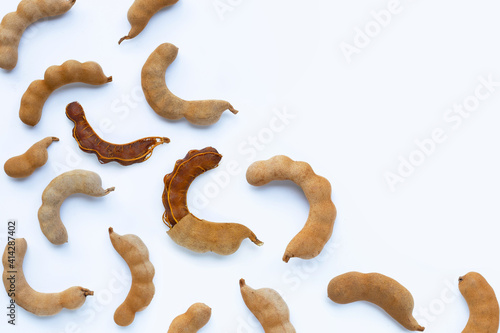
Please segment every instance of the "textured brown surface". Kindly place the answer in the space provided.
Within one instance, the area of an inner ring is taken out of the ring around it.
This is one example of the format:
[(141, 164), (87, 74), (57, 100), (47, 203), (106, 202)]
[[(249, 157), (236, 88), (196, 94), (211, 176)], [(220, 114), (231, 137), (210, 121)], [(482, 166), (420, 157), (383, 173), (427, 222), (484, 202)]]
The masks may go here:
[[(35, 291), (27, 282), (23, 270), (23, 263), (25, 255), (27, 251), (27, 241), (23, 238), (17, 238), (16, 240), (8, 243), (5, 248), (2, 259), (4, 269), (3, 274), (3, 282), (8, 295), (11, 288), (11, 283), (10, 279), (14, 276), (15, 284), (15, 292), (12, 298), (16, 304), (29, 312), (39, 316), (49, 316), (57, 314), (64, 308), (73, 310), (79, 308), (85, 303), (86, 297), (94, 294), (93, 291), (80, 287), (72, 287), (58, 293), (42, 293)], [(41, 272), (41, 274), (46, 274), (46, 272)]]
[(217, 167), (222, 157), (215, 148), (208, 147), (201, 150), (190, 150), (184, 158), (176, 161), (173, 171), (164, 177), (164, 190), (162, 198), (165, 211), (163, 218), (164, 223), (171, 228), (177, 224), (183, 217), (190, 213), (187, 204), (187, 192), (191, 184), (196, 177), (207, 171)]
[(308, 218), (302, 230), (291, 240), (286, 249), (283, 257), (283, 261), (288, 262), (290, 258), (296, 257), (304, 259), (310, 259), (319, 255), (332, 234), (337, 212), (336, 208), (332, 201), (331, 196), (332, 189), (330, 183), (327, 179), (316, 174), (308, 163), (295, 161), (284, 155), (278, 155), (264, 161), (258, 161), (252, 164), (247, 170), (246, 177), (249, 184), (256, 186), (261, 186), (276, 180), (290, 180), (301, 187), (310, 205), (310, 209)]
[(468, 305), (470, 313), (469, 319), (465, 328), (461, 333), (497, 333), (499, 328), (499, 304), (493, 289), (481, 274), (475, 272), (471, 272), (459, 278), (459, 288), (461, 293), (464, 297)]
[(238, 113), (229, 102), (221, 100), (207, 100), (187, 101), (180, 98), (173, 94), (167, 87), (165, 77), (166, 71), (169, 66), (176, 58), (178, 53), (178, 49), (175, 45), (168, 43), (164, 43), (157, 47), (148, 58), (142, 69), (141, 76), (142, 88), (147, 101), (153, 110), (160, 116), (170, 120), (177, 120), (184, 117), (193, 124), (201, 126), (207, 126), (216, 123), (220, 118), (224, 111), (229, 110), (234, 114)]
[(202, 303), (196, 303), (191, 305), (187, 311), (183, 314), (176, 317), (172, 322), (167, 333), (194, 333), (198, 332), (201, 328), (207, 324), (210, 319), (211, 315), (211, 308), (206, 305)]
[(14, 178), (24, 178), (29, 176), (38, 168), (44, 165), (48, 159), (48, 155), (47, 148), (55, 141), (59, 141), (59, 139), (55, 137), (47, 137), (31, 146), (24, 154), (10, 158), (4, 165), (4, 170), (7, 175)]
[(77, 102), (73, 102), (68, 105), (66, 109), (66, 116), (74, 122), (73, 136), (82, 150), (88, 153), (94, 153), (97, 157), (100, 163), (118, 162), (120, 164), (125, 166), (146, 161), (152, 155), (154, 148), (161, 144), (170, 142), (170, 139), (165, 137), (151, 137), (143, 138), (127, 144), (115, 144), (107, 142), (100, 138), (95, 132), (86, 119), (84, 111), (81, 105)]
[(93, 85), (102, 85), (112, 81), (112, 77), (107, 77), (104, 73), (100, 65), (94, 62), (89, 62), (81, 63), (75, 60), (69, 60), (58, 66), (52, 66), (47, 69), (42, 80), (36, 80), (31, 83), (26, 91), (23, 95), (21, 101), (19, 116), (23, 123), (34, 127), (41, 119), (43, 107), (46, 101), (53, 91), (65, 85), (78, 82)]
[(76, 0), (22, 0), (19, 4), (16, 11), (5, 15), (0, 24), (0, 67), (11, 71), (16, 65), (18, 61), (18, 49), (21, 38), (26, 28), (35, 22), (43, 18), (56, 16), (64, 14), (72, 8)]
[(134, 38), (141, 33), (146, 26), (153, 15), (163, 8), (170, 6), (178, 2), (180, 0), (135, 0), (128, 12), (127, 17), (129, 22), (131, 26), (131, 30), (129, 31), (128, 35), (121, 38), (118, 43), (121, 44), (122, 41)]
[(125, 261), (129, 267), (132, 277), (132, 283), (128, 294), (124, 302), (116, 310), (114, 316), (114, 320), (117, 325), (124, 326), (128, 326), (134, 321), (135, 313), (144, 310), (151, 302), (155, 293), (155, 287), (153, 281), (155, 270), (153, 265), (149, 260), (149, 253), (148, 249), (141, 239), (137, 236), (132, 234), (124, 235), (120, 235), (114, 232), (110, 226), (109, 232), (111, 243), (115, 249)]
[(265, 333), (295, 333), (296, 331), (290, 321), (290, 313), (287, 305), (279, 293), (272, 289), (268, 288), (264, 288), (256, 290), (246, 285), (245, 280), (241, 279), (239, 283), (242, 297), (246, 305), (259, 321), (264, 329)]
[(360, 301), (366, 301), (375, 304), (381, 308), (408, 330), (413, 331), (424, 331), (424, 328), (419, 325), (413, 316), (414, 302), (412, 295), (406, 288), (393, 279), (378, 273), (371, 273), (365, 274), (357, 272), (349, 272), (336, 277), (331, 280), (328, 286), (328, 297), (333, 301), (340, 304), (345, 304)]

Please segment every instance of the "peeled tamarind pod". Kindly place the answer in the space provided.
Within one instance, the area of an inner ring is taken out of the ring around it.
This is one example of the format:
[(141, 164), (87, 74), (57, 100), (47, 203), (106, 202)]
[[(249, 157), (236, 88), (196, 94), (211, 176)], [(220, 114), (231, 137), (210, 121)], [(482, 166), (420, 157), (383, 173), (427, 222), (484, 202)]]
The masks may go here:
[(471, 272), (459, 278), (459, 289), (468, 304), (470, 314), (468, 322), (462, 333), (497, 333), (499, 328), (499, 304), (493, 289), (481, 274), (475, 272)]
[(196, 333), (203, 327), (207, 324), (210, 319), (211, 315), (211, 308), (206, 305), (202, 303), (196, 303), (191, 305), (187, 311), (183, 314), (176, 317), (172, 322), (167, 333)]
[(86, 119), (85, 113), (81, 105), (77, 102), (73, 102), (68, 105), (66, 109), (66, 115), (74, 123), (73, 136), (76, 140), (80, 148), (85, 152), (90, 153), (94, 153), (97, 157), (100, 163), (118, 162), (120, 164), (125, 166), (145, 161), (151, 156), (155, 147), (164, 143), (169, 143), (171, 139), (164, 137), (151, 137), (143, 138), (127, 144), (112, 144), (101, 139), (95, 132)]
[(202, 253), (211, 251), (223, 255), (228, 255), (237, 251), (244, 239), (248, 238), (258, 246), (263, 244), (250, 229), (240, 224), (234, 223), (219, 223), (202, 220), (190, 213), (187, 204), (187, 192), (192, 181), (198, 176), (208, 170), (215, 168), (218, 164), (222, 157), (215, 148), (209, 147), (200, 150), (190, 150), (185, 158), (177, 161), (172, 172), (164, 177), (164, 190), (162, 198), (165, 209), (163, 221), (170, 229), (167, 233), (174, 242), (195, 252)]
[(82, 287), (72, 287), (58, 293), (43, 293), (33, 290), (26, 280), (23, 270), (23, 263), (27, 248), (27, 241), (23, 238), (18, 238), (13, 241), (8, 242), (3, 253), (2, 261), (4, 269), (2, 277), (7, 294), (14, 300), (17, 305), (29, 312), (39, 316), (49, 316), (57, 314), (64, 308), (72, 310), (80, 308), (85, 303), (86, 297), (94, 294), (94, 292)]
[(18, 61), (18, 49), (21, 38), (25, 30), (33, 23), (43, 18), (56, 16), (64, 14), (72, 8), (76, 0), (22, 0), (19, 4), (16, 11), (5, 15), (0, 24), (0, 67), (7, 70), (14, 69)]
[(240, 291), (243, 299), (246, 305), (259, 321), (264, 329), (265, 333), (295, 333), (296, 331), (290, 321), (289, 308), (281, 296), (275, 290), (268, 288), (264, 288), (255, 290), (247, 285), (246, 284), (244, 279), (240, 279)]
[(103, 189), (101, 179), (98, 174), (90, 171), (82, 170), (74, 170), (62, 174), (53, 179), (46, 188), (42, 195), (42, 205), (38, 212), (38, 217), (41, 229), (43, 233), (51, 243), (58, 245), (65, 244), (68, 240), (68, 235), (65, 227), (61, 220), (60, 213), (60, 207), (67, 197), (79, 193), (95, 197), (102, 197), (114, 191), (114, 187)]
[(149, 260), (149, 252), (146, 246), (138, 236), (130, 234), (121, 236), (114, 232), (113, 228), (109, 228), (109, 233), (112, 245), (128, 265), (132, 275), (132, 284), (129, 292), (124, 302), (116, 310), (114, 316), (114, 320), (117, 325), (124, 326), (130, 325), (134, 320), (136, 312), (144, 310), (150, 303), (155, 293), (155, 287), (153, 281), (155, 270), (153, 265)]
[(51, 66), (46, 71), (43, 80), (37, 80), (32, 82), (22, 97), (19, 114), (20, 119), (27, 125), (34, 126), (40, 121), (44, 104), (53, 91), (65, 85), (78, 82), (93, 85), (102, 85), (112, 81), (112, 77), (107, 77), (104, 73), (100, 65), (94, 62), (89, 62), (81, 63), (75, 60), (69, 60), (58, 66)]
[(165, 73), (170, 64), (176, 59), (178, 52), (178, 48), (172, 44), (168, 43), (164, 43), (159, 46), (149, 57), (143, 67), (141, 77), (143, 90), (147, 101), (153, 110), (159, 115), (170, 120), (177, 120), (184, 117), (190, 122), (196, 125), (205, 126), (216, 123), (220, 118), (223, 112), (228, 109), (234, 114), (238, 113), (229, 102), (220, 100), (209, 100), (187, 101), (176, 96), (168, 89), (165, 79)]
[(163, 8), (170, 6), (178, 2), (178, 0), (135, 0), (128, 12), (128, 20), (131, 26), (131, 29), (128, 35), (121, 38), (118, 43), (120, 44), (124, 40), (132, 39), (141, 33), (146, 26), (153, 15)]
[(47, 137), (31, 146), (24, 154), (10, 158), (4, 165), (4, 170), (7, 175), (14, 178), (24, 178), (29, 176), (38, 168), (44, 165), (48, 159), (48, 155), (47, 148), (55, 141), (59, 141), (59, 139), (55, 137)]
[(288, 245), (282, 260), (288, 262), (290, 258), (296, 257), (304, 259), (310, 259), (315, 257), (320, 254), (325, 245), (331, 237), (337, 213), (336, 208), (331, 199), (331, 186), (329, 181), (325, 178), (315, 174), (310, 165), (304, 162), (297, 162), (284, 155), (277, 155), (268, 160), (254, 162), (247, 170), (246, 177), (249, 184), (256, 186), (261, 186), (275, 180), (290, 180), (300, 186), (309, 202), (310, 206), (309, 216), (303, 228), (291, 241)]
[(411, 331), (424, 331), (424, 327), (420, 326), (412, 315), (414, 307), (414, 301), (410, 292), (403, 286), (393, 279), (378, 273), (371, 273), (365, 274), (357, 272), (349, 272), (336, 277), (331, 280), (328, 286), (328, 297), (336, 303), (342, 304), (346, 304), (358, 301), (366, 301), (375, 304), (385, 311), (398, 322), (407, 329)]

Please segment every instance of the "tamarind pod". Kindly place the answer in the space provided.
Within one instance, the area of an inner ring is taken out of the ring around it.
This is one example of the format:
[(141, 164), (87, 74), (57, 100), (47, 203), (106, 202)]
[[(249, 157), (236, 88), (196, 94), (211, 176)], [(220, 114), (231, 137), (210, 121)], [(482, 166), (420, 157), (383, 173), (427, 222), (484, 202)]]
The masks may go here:
[(171, 139), (164, 137), (149, 137), (140, 139), (127, 144), (113, 144), (105, 141), (98, 136), (90, 125), (87, 120), (82, 106), (77, 102), (72, 102), (66, 108), (66, 116), (74, 123), (73, 136), (76, 140), (81, 150), (88, 153), (94, 153), (97, 157), (100, 163), (105, 164), (111, 162), (117, 162), (122, 165), (129, 165), (146, 161), (152, 154), (155, 147), (164, 143), (169, 143)]
[(129, 22), (131, 26), (131, 29), (127, 36), (122, 37), (117, 44), (121, 44), (125, 40), (131, 39), (135, 37), (140, 34), (147, 25), (151, 18), (160, 10), (165, 7), (170, 6), (178, 2), (178, 0), (135, 0), (128, 12), (127, 17)]
[(128, 294), (124, 302), (116, 310), (114, 316), (115, 323), (121, 326), (128, 326), (134, 321), (136, 312), (144, 310), (151, 302), (155, 293), (155, 287), (153, 281), (155, 270), (153, 265), (149, 260), (149, 252), (146, 246), (138, 236), (132, 234), (124, 235), (120, 235), (114, 232), (110, 226), (109, 232), (111, 243), (115, 249), (125, 261), (129, 267), (132, 277), (132, 284)]
[(210, 319), (211, 315), (211, 308), (206, 305), (202, 303), (196, 303), (191, 305), (185, 313), (176, 317), (172, 322), (167, 333), (194, 333), (198, 332), (201, 328), (207, 324)]
[(41, 229), (43, 233), (50, 242), (56, 245), (65, 244), (68, 240), (67, 230), (61, 220), (60, 213), (60, 208), (65, 199), (71, 195), (78, 193), (84, 194), (95, 197), (102, 197), (114, 191), (114, 187), (103, 189), (101, 179), (98, 174), (90, 171), (82, 170), (73, 170), (62, 174), (53, 179), (45, 189), (42, 195), (42, 204), (38, 212), (38, 217)]
[(23, 238), (18, 238), (13, 241), (7, 243), (2, 257), (2, 261), (4, 269), (2, 277), (4, 285), (8, 295), (14, 300), (17, 305), (29, 312), (39, 316), (49, 316), (57, 314), (64, 308), (72, 310), (80, 308), (84, 304), (86, 297), (94, 294), (94, 292), (82, 287), (72, 287), (58, 293), (43, 293), (35, 291), (27, 282), (23, 271), (23, 263), (27, 248), (27, 241)]
[(365, 274), (357, 272), (349, 272), (336, 277), (329, 282), (328, 289), (328, 297), (336, 303), (342, 304), (346, 304), (358, 301), (366, 301), (374, 304), (380, 307), (398, 322), (407, 329), (411, 331), (424, 331), (424, 327), (420, 326), (412, 314), (414, 307), (414, 299), (409, 291), (395, 280), (379, 273), (371, 273)]
[(149, 57), (143, 67), (141, 75), (142, 87), (147, 101), (153, 110), (160, 116), (170, 120), (177, 120), (184, 117), (190, 122), (196, 125), (205, 126), (213, 124), (217, 122), (225, 110), (229, 110), (234, 114), (238, 113), (229, 102), (221, 100), (209, 100), (187, 101), (176, 96), (167, 88), (165, 77), (166, 71), (170, 64), (176, 59), (178, 52), (178, 48), (172, 44), (168, 43), (164, 43), (157, 47)]
[(0, 24), (0, 67), (7, 70), (14, 69), (18, 61), (18, 49), (21, 38), (25, 30), (33, 23), (43, 18), (57, 16), (64, 14), (72, 8), (77, 0), (22, 0), (18, 6), (16, 12), (12, 12), (5, 15)]
[(171, 228), (177, 224), (183, 217), (189, 214), (189, 210), (187, 206), (187, 192), (193, 180), (198, 176), (207, 171), (217, 167), (222, 157), (215, 148), (209, 147), (200, 150), (190, 150), (184, 158), (176, 161), (173, 171), (164, 177), (164, 191), (162, 197), (163, 204), (165, 208), (165, 212), (163, 218), (164, 223)]
[(55, 137), (47, 137), (32, 145), (24, 154), (10, 158), (4, 165), (4, 170), (7, 175), (14, 178), (22, 178), (30, 176), (36, 169), (44, 165), (48, 159), (48, 155), (47, 148), (55, 141), (59, 141), (59, 139)]
[(213, 252), (222, 255), (228, 255), (232, 254), (238, 250), (243, 240), (247, 238), (260, 247), (263, 244), (249, 228), (241, 224), (235, 223), (223, 223), (211, 222), (200, 219), (190, 213), (185, 216), (173, 227), (167, 233), (173, 241), (179, 245), (198, 253)]
[(254, 162), (248, 169), (246, 175), (248, 183), (254, 186), (261, 186), (275, 180), (290, 180), (301, 187), (310, 205), (310, 209), (307, 221), (301, 231), (291, 240), (286, 249), (283, 257), (283, 261), (288, 262), (290, 258), (295, 257), (305, 259), (310, 259), (315, 257), (320, 254), (325, 245), (331, 237), (337, 213), (336, 207), (332, 201), (331, 196), (332, 191), (330, 182), (325, 178), (315, 174), (312, 168), (308, 163), (295, 161), (284, 155), (278, 155), (267, 160)]
[(255, 316), (261, 324), (264, 329), (265, 333), (295, 333), (296, 331), (290, 321), (290, 315), (288, 306), (278, 292), (270, 288), (263, 288), (255, 290), (246, 284), (244, 279), (239, 279), (240, 291), (243, 299), (247, 307)]
[(467, 324), (462, 333), (497, 333), (499, 328), (499, 304), (493, 289), (481, 274), (475, 272), (471, 272), (459, 278), (459, 289), (468, 304), (470, 314)]
[(30, 126), (34, 126), (40, 121), (44, 104), (52, 92), (65, 85), (78, 82), (93, 85), (102, 85), (112, 81), (112, 77), (107, 77), (104, 73), (100, 65), (94, 62), (89, 62), (81, 63), (75, 60), (69, 60), (58, 66), (51, 66), (46, 71), (43, 80), (37, 80), (32, 82), (22, 97), (20, 107), (19, 116), (22, 122)]

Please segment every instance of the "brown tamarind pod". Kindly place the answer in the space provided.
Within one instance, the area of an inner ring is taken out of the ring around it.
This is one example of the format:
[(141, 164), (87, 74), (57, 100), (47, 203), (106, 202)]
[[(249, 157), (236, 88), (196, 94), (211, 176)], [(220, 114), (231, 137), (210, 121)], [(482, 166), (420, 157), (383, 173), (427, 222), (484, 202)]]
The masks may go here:
[(247, 237), (258, 246), (263, 244), (250, 229), (243, 225), (236, 223), (223, 223), (211, 222), (200, 219), (190, 213), (187, 204), (187, 192), (193, 180), (206, 171), (217, 167), (222, 157), (215, 148), (209, 147), (200, 150), (190, 150), (185, 158), (177, 161), (173, 171), (164, 177), (164, 190), (162, 198), (165, 209), (163, 221), (170, 229), (167, 233), (176, 243), (195, 252), (202, 253), (211, 251), (223, 255), (233, 254), (240, 246), (242, 241)]
[(152, 154), (155, 147), (164, 143), (169, 143), (171, 139), (164, 137), (149, 137), (140, 139), (127, 144), (113, 144), (105, 141), (98, 136), (87, 121), (83, 108), (78, 102), (73, 102), (68, 105), (66, 109), (66, 115), (74, 123), (73, 136), (76, 140), (80, 148), (85, 152), (90, 153), (94, 153), (97, 157), (100, 163), (105, 164), (111, 162), (116, 162), (125, 166), (146, 161)]

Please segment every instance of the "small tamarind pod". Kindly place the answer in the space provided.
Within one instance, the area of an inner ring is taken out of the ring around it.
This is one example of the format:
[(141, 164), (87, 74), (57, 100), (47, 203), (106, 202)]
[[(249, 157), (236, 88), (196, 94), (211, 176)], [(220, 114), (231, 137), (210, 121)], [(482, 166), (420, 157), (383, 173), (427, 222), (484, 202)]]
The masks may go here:
[(471, 272), (459, 278), (459, 289), (468, 304), (470, 315), (467, 324), (462, 333), (497, 333), (499, 328), (499, 304), (493, 289), (481, 274), (475, 272)]
[(237, 223), (219, 223), (202, 220), (190, 213), (187, 204), (187, 192), (192, 181), (198, 176), (208, 170), (215, 168), (223, 156), (214, 148), (208, 147), (201, 150), (190, 150), (185, 158), (177, 161), (172, 172), (164, 177), (164, 190), (162, 198), (165, 209), (163, 221), (170, 229), (167, 233), (174, 242), (195, 252), (202, 253), (211, 251), (223, 255), (233, 254), (239, 247), (242, 241), (247, 237), (258, 246), (263, 244), (249, 228)]
[(115, 249), (125, 261), (129, 267), (132, 277), (132, 284), (128, 294), (124, 302), (116, 310), (114, 316), (114, 320), (117, 325), (124, 326), (130, 325), (134, 320), (136, 312), (144, 310), (150, 303), (155, 293), (155, 287), (153, 281), (155, 270), (153, 265), (149, 260), (149, 253), (148, 249), (141, 239), (137, 236), (132, 234), (124, 235), (120, 235), (114, 232), (110, 226), (109, 231), (110, 240)]
[(93, 85), (102, 85), (112, 81), (112, 77), (107, 77), (104, 73), (100, 65), (95, 62), (89, 62), (81, 63), (75, 60), (69, 60), (58, 66), (51, 66), (46, 71), (43, 80), (36, 80), (31, 83), (26, 91), (23, 95), (21, 101), (19, 116), (22, 122), (30, 126), (34, 126), (40, 121), (44, 104), (53, 91), (65, 85), (78, 82)]
[(48, 159), (48, 155), (47, 148), (55, 141), (59, 141), (59, 139), (55, 137), (46, 137), (31, 146), (24, 154), (10, 158), (4, 165), (4, 170), (7, 175), (14, 178), (24, 178), (29, 176), (38, 168), (44, 165)]
[(146, 99), (153, 110), (160, 116), (170, 120), (177, 120), (184, 117), (193, 124), (203, 126), (211, 125), (217, 122), (225, 110), (229, 110), (234, 114), (238, 113), (229, 102), (220, 100), (209, 100), (187, 101), (175, 96), (168, 88), (166, 84), (165, 77), (166, 71), (170, 64), (176, 59), (178, 52), (178, 48), (172, 44), (168, 43), (164, 43), (157, 47), (149, 57), (143, 67), (141, 76), (142, 86)]
[(178, 2), (178, 0), (135, 0), (128, 12), (127, 17), (129, 22), (131, 26), (131, 29), (127, 36), (122, 37), (117, 44), (121, 44), (125, 40), (131, 39), (135, 37), (140, 34), (147, 25), (153, 15), (163, 8), (170, 6)]
[(105, 164), (113, 161), (125, 166), (145, 161), (151, 156), (155, 147), (164, 143), (169, 143), (171, 139), (164, 137), (151, 137), (143, 138), (127, 144), (118, 145), (107, 142), (103, 140), (98, 136), (90, 125), (87, 120), (82, 106), (77, 102), (72, 102), (66, 108), (66, 116), (74, 123), (73, 136), (76, 140), (81, 150), (88, 153), (94, 153), (97, 157), (100, 163)]
[(414, 300), (410, 292), (403, 286), (393, 279), (378, 273), (371, 273), (365, 274), (357, 272), (349, 272), (333, 278), (329, 283), (327, 292), (330, 299), (334, 302), (340, 304), (346, 304), (358, 301), (366, 301), (374, 304), (380, 307), (398, 322), (407, 329), (411, 331), (424, 331), (424, 327), (420, 326), (412, 315), (414, 307)]
[(43, 18), (57, 16), (64, 14), (72, 8), (77, 0), (22, 0), (18, 6), (16, 12), (12, 12), (5, 15), (0, 24), (0, 67), (7, 70), (14, 69), (18, 61), (18, 49), (21, 38), (25, 30), (33, 23)]
[(327, 179), (316, 174), (308, 163), (295, 161), (284, 155), (278, 155), (267, 160), (254, 162), (247, 170), (246, 176), (248, 183), (254, 186), (261, 186), (275, 180), (290, 180), (301, 187), (310, 205), (310, 209), (308, 218), (303, 228), (290, 242), (287, 247), (282, 261), (288, 262), (290, 258), (296, 257), (304, 259), (310, 259), (319, 255), (332, 234), (337, 212), (336, 208), (331, 199), (331, 184)]
[(7, 294), (14, 300), (17, 305), (29, 312), (38, 316), (49, 316), (57, 314), (64, 308), (72, 310), (80, 308), (85, 303), (86, 297), (94, 294), (94, 292), (82, 287), (72, 287), (58, 293), (43, 293), (35, 291), (27, 282), (23, 271), (23, 263), (27, 248), (27, 241), (23, 238), (18, 238), (13, 241), (8, 242), (6, 246), (2, 257), (2, 261), (4, 269), (2, 277)]
[(202, 303), (196, 303), (191, 305), (185, 313), (178, 316), (174, 319), (169, 327), (168, 333), (196, 333), (203, 327), (207, 324), (210, 319), (211, 315), (211, 308), (206, 305)]
[(65, 244), (68, 240), (67, 230), (61, 220), (60, 213), (60, 208), (65, 199), (71, 195), (78, 193), (84, 194), (95, 197), (102, 197), (114, 191), (114, 187), (103, 189), (101, 179), (97, 173), (84, 170), (74, 170), (64, 173), (53, 179), (45, 189), (42, 195), (42, 204), (38, 212), (38, 217), (41, 229), (43, 233), (50, 242), (56, 245)]
[(255, 290), (246, 284), (244, 279), (239, 279), (240, 291), (243, 299), (247, 307), (255, 316), (261, 324), (264, 329), (265, 333), (295, 333), (296, 331), (290, 321), (290, 315), (288, 306), (279, 293), (272, 289), (268, 288), (263, 288)]

